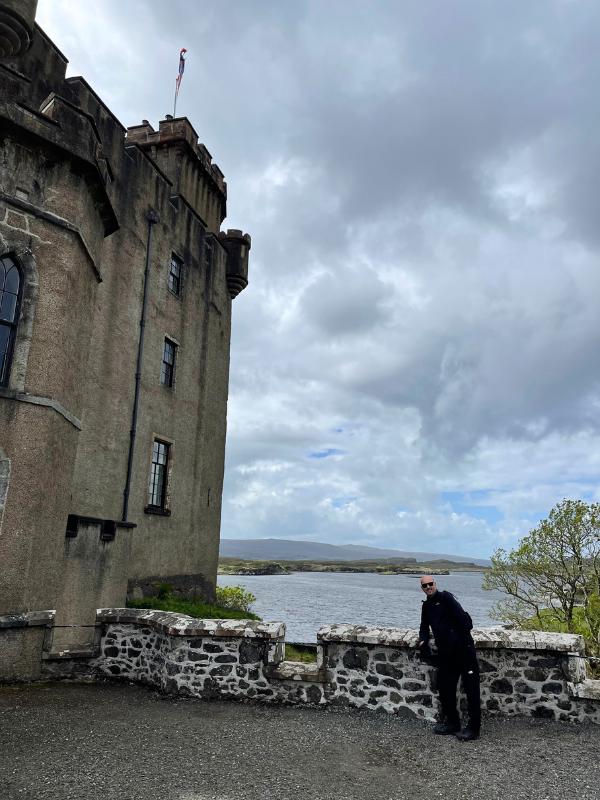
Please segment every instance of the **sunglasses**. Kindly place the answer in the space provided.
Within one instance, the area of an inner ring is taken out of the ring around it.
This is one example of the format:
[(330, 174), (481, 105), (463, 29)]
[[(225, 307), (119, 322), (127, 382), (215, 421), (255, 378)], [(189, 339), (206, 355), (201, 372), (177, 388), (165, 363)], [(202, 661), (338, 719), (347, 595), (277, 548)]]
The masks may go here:
[(434, 586), (434, 582), (431, 582), (427, 583), (422, 583), (421, 586), (423, 589), (428, 588), (430, 588)]

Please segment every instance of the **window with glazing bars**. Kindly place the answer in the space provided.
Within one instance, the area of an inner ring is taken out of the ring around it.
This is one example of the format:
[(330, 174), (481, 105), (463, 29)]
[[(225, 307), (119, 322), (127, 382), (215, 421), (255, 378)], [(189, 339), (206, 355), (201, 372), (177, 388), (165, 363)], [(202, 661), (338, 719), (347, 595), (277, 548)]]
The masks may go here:
[(168, 387), (173, 387), (174, 383), (174, 379), (176, 355), (177, 346), (172, 341), (165, 337), (164, 344), (160, 383)]
[(10, 257), (6, 256), (0, 258), (0, 386), (7, 386), (18, 319), (21, 276), (18, 267)]
[(168, 287), (170, 291), (179, 296), (181, 294), (182, 262), (175, 254), (172, 254), (170, 264), (168, 279)]
[(166, 504), (167, 484), (167, 474), (169, 458), (170, 445), (155, 438), (153, 444), (152, 459), (150, 476), (148, 494), (148, 505), (155, 508), (165, 509)]

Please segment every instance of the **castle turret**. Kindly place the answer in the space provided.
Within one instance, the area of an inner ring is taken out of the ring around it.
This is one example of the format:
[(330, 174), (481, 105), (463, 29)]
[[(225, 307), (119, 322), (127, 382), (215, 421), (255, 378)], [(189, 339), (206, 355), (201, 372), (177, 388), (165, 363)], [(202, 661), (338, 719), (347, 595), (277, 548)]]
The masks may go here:
[(203, 143), (199, 142), (197, 133), (186, 117), (174, 118), (170, 115), (159, 122), (159, 130), (155, 131), (146, 119), (140, 124), (127, 129), (127, 143), (136, 145), (146, 152), (164, 173), (172, 183), (174, 196), (182, 198), (200, 217), (210, 232), (217, 233), (222, 222), (226, 216), (227, 187), (223, 174), (217, 165), (213, 163), (211, 155)]
[(0, 59), (7, 59), (21, 54), (28, 50), (32, 42), (37, 0), (0, 0)]
[(236, 297), (248, 284), (248, 269), (249, 253), (251, 246), (251, 238), (249, 234), (244, 234), (241, 230), (233, 229), (229, 229), (227, 233), (221, 232), (219, 235), (219, 239), (227, 251), (226, 274), (227, 283), (229, 294), (232, 299)]

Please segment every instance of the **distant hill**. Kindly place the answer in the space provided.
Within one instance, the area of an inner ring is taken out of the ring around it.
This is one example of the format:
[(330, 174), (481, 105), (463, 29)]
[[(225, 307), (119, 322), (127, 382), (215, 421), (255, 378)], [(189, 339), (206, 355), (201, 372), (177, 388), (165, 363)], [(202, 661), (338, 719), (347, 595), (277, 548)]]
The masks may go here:
[(290, 560), (351, 561), (371, 559), (376, 560), (387, 558), (412, 558), (419, 562), (430, 563), (437, 560), (476, 564), (482, 566), (490, 566), (490, 560), (471, 558), (462, 556), (427, 552), (419, 552), (380, 548), (358, 545), (333, 545), (320, 542), (267, 538), (265, 539), (220, 539), (220, 556), (225, 557), (232, 557), (251, 560)]

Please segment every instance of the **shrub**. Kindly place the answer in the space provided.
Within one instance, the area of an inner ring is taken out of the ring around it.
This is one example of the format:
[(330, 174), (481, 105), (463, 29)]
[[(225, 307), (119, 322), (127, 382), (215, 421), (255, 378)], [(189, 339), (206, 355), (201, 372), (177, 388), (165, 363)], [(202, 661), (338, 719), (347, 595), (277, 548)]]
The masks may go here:
[(252, 593), (246, 590), (241, 586), (226, 586), (224, 587), (216, 586), (216, 596), (217, 604), (222, 607), (246, 612), (250, 610), (250, 606), (255, 602), (256, 598)]
[(158, 592), (157, 595), (158, 599), (165, 599), (171, 596), (172, 592), (172, 585), (168, 583), (161, 583), (158, 588)]

